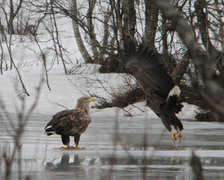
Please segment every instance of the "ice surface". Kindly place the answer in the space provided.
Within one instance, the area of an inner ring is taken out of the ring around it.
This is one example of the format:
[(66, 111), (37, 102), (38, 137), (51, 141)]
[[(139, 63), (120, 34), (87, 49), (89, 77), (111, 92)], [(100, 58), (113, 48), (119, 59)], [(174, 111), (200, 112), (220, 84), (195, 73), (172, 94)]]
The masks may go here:
[[(200, 157), (203, 165), (203, 171), (207, 179), (211, 178), (216, 178), (220, 179), (224, 178), (223, 172), (224, 168), (224, 131), (223, 133), (224, 124), (216, 123), (202, 123), (186, 120), (182, 120), (185, 127), (183, 134), (185, 138), (183, 142), (174, 144), (171, 139), (171, 135), (165, 130), (159, 119), (155, 119), (148, 117), (105, 117), (93, 116), (92, 121), (88, 129), (81, 137), (80, 146), (85, 147), (85, 150), (79, 151), (72, 151), (58, 150), (62, 145), (60, 136), (55, 135), (50, 137), (43, 134), (43, 129), (47, 122), (52, 117), (35, 114), (33, 114), (27, 126), (26, 131), (21, 141), (22, 147), (22, 173), (24, 177), (29, 176), (33, 179), (98, 179), (102, 178), (123, 179), (141, 179), (145, 176), (150, 179), (165, 179), (169, 178), (174, 179), (192, 179), (192, 171), (189, 163), (193, 149), (195, 154)], [(11, 129), (4, 119), (0, 128), (0, 135), (1, 153), (5, 148), (9, 150), (13, 148), (13, 141), (6, 131)], [(16, 160), (13, 169), (13, 176), (16, 180), (17, 174)], [(0, 161), (0, 170), (2, 177), (4, 170), (4, 162)], [(11, 115), (12, 118), (16, 119), (16, 115)], [(71, 145), (74, 145), (72, 138)], [(118, 129), (114, 128), (118, 125)]]
[[(197, 107), (184, 103), (183, 111), (179, 115), (184, 125), (183, 135), (185, 138), (183, 142), (174, 144), (171, 140), (171, 136), (163, 126), (160, 119), (142, 102), (131, 105), (123, 109), (112, 108), (100, 109), (91, 109), (92, 122), (87, 130), (81, 137), (80, 145), (87, 149), (82, 151), (65, 151), (54, 149), (63, 146), (59, 136), (53, 136), (49, 137), (43, 134), (43, 130), (47, 123), (56, 112), (66, 109), (75, 107), (77, 99), (83, 95), (98, 95), (109, 100), (113, 94), (123, 91), (126, 87), (124, 81), (133, 82), (133, 79), (123, 74), (99, 74), (97, 65), (84, 64), (73, 36), (71, 21), (64, 17), (58, 22), (62, 46), (68, 52), (67, 56), (69, 75), (65, 75), (62, 63), (52, 63), (55, 59), (55, 54), (52, 50), (53, 45), (48, 33), (42, 32), (37, 36), (41, 47), (46, 56), (50, 90), (44, 82), (37, 106), (33, 112), (21, 141), (22, 149), (22, 156), (17, 156), (13, 168), (12, 179), (18, 179), (18, 160), (22, 159), (22, 175), (24, 179), (27, 175), (36, 180), (51, 179), (59, 180), (64, 179), (89, 179), (93, 180), (104, 179), (172, 179), (192, 179), (192, 172), (189, 162), (193, 149), (201, 159), (206, 179), (224, 179), (224, 130), (224, 125), (220, 123), (209, 123), (195, 122), (194, 117)], [(41, 52), (37, 45), (28, 37), (12, 36), (12, 56), (18, 68), (30, 96), (24, 96), (26, 112), (34, 102), (35, 93), (40, 80), (43, 67), (40, 57)], [(13, 122), (18, 122), (18, 115), (21, 111), (21, 95), (22, 89), (15, 69), (4, 71), (0, 78), (0, 99), (3, 103)], [(5, 166), (2, 154), (6, 151), (11, 154), (13, 147), (13, 138), (9, 135), (14, 133), (6, 119), (0, 116), (0, 179), (4, 177)], [(3, 41), (4, 59), (9, 63), (9, 54)]]

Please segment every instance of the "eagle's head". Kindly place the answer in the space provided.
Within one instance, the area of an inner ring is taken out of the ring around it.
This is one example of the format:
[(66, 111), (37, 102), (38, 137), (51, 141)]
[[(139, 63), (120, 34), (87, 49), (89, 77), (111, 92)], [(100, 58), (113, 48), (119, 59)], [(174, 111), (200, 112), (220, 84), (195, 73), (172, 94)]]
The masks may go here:
[(77, 107), (80, 107), (83, 106), (81, 107), (85, 106), (83, 107), (89, 106), (90, 101), (91, 102), (95, 102), (96, 101), (94, 97), (84, 96), (79, 98), (77, 103)]

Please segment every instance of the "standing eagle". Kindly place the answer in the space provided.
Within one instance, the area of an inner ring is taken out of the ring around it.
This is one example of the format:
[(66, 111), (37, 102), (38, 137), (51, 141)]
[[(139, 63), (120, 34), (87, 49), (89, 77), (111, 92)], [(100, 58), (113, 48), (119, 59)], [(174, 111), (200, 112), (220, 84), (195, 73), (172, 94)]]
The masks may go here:
[[(162, 122), (167, 129), (167, 130), (171, 132), (173, 141), (179, 140), (180, 142), (183, 137), (180, 132), (184, 129), (182, 124), (176, 115), (176, 113), (180, 112), (183, 106), (180, 102), (180, 90), (178, 86), (174, 84), (172, 79), (167, 72), (161, 63), (161, 59), (160, 55), (156, 52), (147, 48), (140, 46), (139, 49), (133, 48), (129, 48), (123, 49), (118, 53), (120, 53), (120, 57), (124, 66), (128, 73), (134, 76), (137, 81), (143, 90), (146, 96), (146, 100), (147, 106), (149, 106), (156, 115), (161, 118)], [(174, 128), (177, 132), (173, 132), (172, 125)]]
[[(81, 134), (86, 130), (91, 120), (89, 113), (89, 103), (91, 102), (95, 102), (95, 98), (85, 96), (78, 99), (77, 104), (75, 109), (67, 110), (62, 111), (55, 114), (52, 119), (46, 126), (44, 129), (46, 134), (49, 136), (55, 134), (61, 135), (62, 143), (67, 146), (66, 147), (65, 149), (72, 149), (79, 150), (84, 149), (78, 146)], [(74, 141), (76, 145), (75, 149), (69, 145), (70, 141), (70, 137), (68, 136), (74, 136)]]

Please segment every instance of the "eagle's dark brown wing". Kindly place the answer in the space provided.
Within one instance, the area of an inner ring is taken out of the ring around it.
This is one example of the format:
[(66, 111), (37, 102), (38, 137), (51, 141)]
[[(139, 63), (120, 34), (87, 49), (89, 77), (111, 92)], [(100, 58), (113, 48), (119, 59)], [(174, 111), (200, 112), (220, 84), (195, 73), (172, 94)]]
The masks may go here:
[(171, 77), (170, 77), (161, 63), (160, 56), (159, 54), (153, 51), (146, 48), (139, 48), (138, 50), (134, 49), (129, 49), (125, 49), (120, 51), (120, 56), (123, 63), (128, 73), (132, 74), (136, 79), (139, 84), (142, 88), (146, 96), (147, 104), (161, 119), (166, 128), (171, 132), (171, 125), (173, 125), (178, 131), (183, 129), (183, 126), (179, 119), (176, 117), (175, 113), (179, 112), (182, 106), (176, 97), (168, 98), (168, 96), (171, 91), (175, 86), (175, 85)]
[(79, 134), (83, 133), (86, 129), (91, 120), (89, 115), (84, 111), (79, 109), (75, 109), (73, 110), (67, 110), (60, 112), (59, 112), (53, 116), (52, 120), (49, 122), (45, 128), (45, 132), (49, 135), (56, 134), (68, 136), (73, 136), (78, 133)]
[(127, 51), (124, 50), (120, 52), (121, 58), (128, 72), (134, 76), (145, 91), (147, 91), (147, 88), (150, 87), (157, 91), (162, 97), (166, 98), (171, 89), (175, 86), (171, 78), (167, 73), (163, 66), (160, 62), (159, 59), (160, 59), (160, 55), (151, 50), (145, 49), (140, 49), (136, 51), (131, 50), (131, 51), (125, 50)]

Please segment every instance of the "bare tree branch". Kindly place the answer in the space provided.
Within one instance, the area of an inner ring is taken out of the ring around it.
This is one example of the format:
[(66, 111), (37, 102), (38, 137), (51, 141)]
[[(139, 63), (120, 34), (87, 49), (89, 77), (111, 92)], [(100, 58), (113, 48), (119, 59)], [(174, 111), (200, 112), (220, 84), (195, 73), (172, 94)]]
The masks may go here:
[(76, 0), (73, 0), (73, 9), (72, 7), (73, 16), (76, 18), (74, 19), (75, 18), (72, 19), (72, 23), (77, 44), (79, 48), (80, 52), (86, 63), (92, 63), (93, 61), (90, 55), (86, 49), (86, 47), (85, 47), (80, 33), (78, 23), (74, 20), (79, 18), (77, 18), (78, 15), (77, 4)]
[(151, 49), (155, 49), (155, 38), (157, 29), (158, 21), (158, 9), (156, 5), (156, 0), (152, 0), (150, 1), (146, 0), (144, 1), (146, 10), (145, 13), (145, 40), (147, 44)]
[(207, 19), (208, 16), (204, 11), (208, 12), (207, 11), (207, 5), (205, 0), (197, 0), (195, 3), (195, 11), (197, 16), (197, 20), (200, 32), (204, 46), (209, 53), (210, 56), (213, 57), (217, 57), (217, 53), (218, 53), (216, 49), (212, 44), (210, 40), (209, 34), (209, 30), (208, 25), (209, 21)]
[[(210, 59), (209, 58), (207, 53), (201, 49), (200, 45), (197, 42), (191, 27), (188, 23), (187, 21), (182, 15), (177, 8), (173, 7), (168, 0), (164, 1), (162, 0), (158, 0), (157, 5), (162, 12), (172, 23), (172, 25), (175, 30), (179, 35), (184, 44), (188, 50), (191, 57), (195, 66), (199, 71), (201, 75), (205, 87), (203, 90), (205, 94), (203, 97), (209, 97), (211, 101), (212, 99), (216, 105), (223, 107), (224, 105), (224, 95), (222, 86), (216, 81), (216, 75), (214, 70), (215, 68), (214, 63), (215, 62)], [(214, 109), (218, 112), (219, 112), (218, 109)]]

